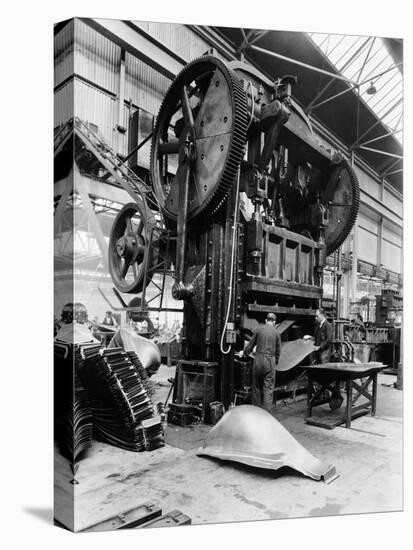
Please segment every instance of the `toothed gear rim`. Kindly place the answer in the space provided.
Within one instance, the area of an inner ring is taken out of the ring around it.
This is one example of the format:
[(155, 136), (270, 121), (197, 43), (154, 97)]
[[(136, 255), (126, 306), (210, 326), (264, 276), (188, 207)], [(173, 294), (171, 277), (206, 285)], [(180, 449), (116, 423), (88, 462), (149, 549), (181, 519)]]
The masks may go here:
[(235, 180), (238, 168), (243, 157), (247, 137), (248, 115), (245, 93), (237, 76), (233, 70), (229, 69), (225, 63), (212, 56), (204, 56), (190, 62), (175, 79), (165, 96), (159, 111), (152, 140), (151, 155), (151, 169), (152, 183), (154, 190), (165, 216), (170, 220), (176, 222), (177, 214), (170, 211), (165, 205), (166, 200), (163, 177), (160, 172), (160, 163), (158, 157), (158, 147), (160, 143), (160, 139), (166, 136), (169, 123), (174, 111), (180, 100), (180, 91), (183, 85), (187, 85), (201, 77), (205, 78), (205, 73), (211, 73), (211, 78), (215, 71), (219, 70), (224, 76), (231, 98), (232, 120), (232, 129), (224, 168), (218, 181), (212, 183), (213, 189), (202, 203), (193, 208), (189, 208), (188, 217), (192, 220), (200, 217), (205, 218), (215, 213), (224, 203), (229, 191)]
[[(345, 219), (344, 224), (341, 230), (338, 234), (332, 233), (331, 240), (329, 239), (328, 230), (326, 235), (327, 255), (330, 255), (340, 247), (349, 235), (353, 227), (358, 215), (360, 203), (360, 188), (357, 176), (354, 170), (348, 161), (345, 158), (334, 170), (330, 180), (338, 177), (343, 169), (348, 173), (351, 190), (351, 201), (348, 210), (345, 214)], [(340, 184), (339, 181), (333, 192), (333, 196), (339, 188)], [(325, 206), (327, 206), (326, 202), (331, 199), (331, 192), (324, 202)]]

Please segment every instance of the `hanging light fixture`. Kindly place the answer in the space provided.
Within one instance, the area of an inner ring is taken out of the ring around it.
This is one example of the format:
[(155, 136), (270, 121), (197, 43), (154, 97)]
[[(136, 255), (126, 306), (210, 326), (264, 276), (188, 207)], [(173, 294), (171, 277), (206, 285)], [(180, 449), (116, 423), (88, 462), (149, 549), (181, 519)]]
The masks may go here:
[(367, 94), (370, 95), (374, 95), (377, 91), (376, 87), (374, 85), (373, 81), (371, 81), (370, 84), (369, 88), (366, 91)]

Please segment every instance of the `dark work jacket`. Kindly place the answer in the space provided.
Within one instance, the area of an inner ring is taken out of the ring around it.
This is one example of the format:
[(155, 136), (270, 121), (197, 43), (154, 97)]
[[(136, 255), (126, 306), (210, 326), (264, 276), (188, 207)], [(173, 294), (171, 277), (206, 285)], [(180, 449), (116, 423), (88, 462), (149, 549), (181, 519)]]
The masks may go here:
[(115, 319), (113, 317), (105, 316), (105, 317), (102, 322), (103, 325), (110, 326), (115, 326), (116, 324)]
[(255, 331), (251, 339), (245, 349), (245, 354), (248, 355), (256, 345), (256, 353), (260, 353), (275, 357), (276, 364), (278, 363), (281, 352), (281, 337), (275, 327), (266, 323), (266, 324), (259, 326)]
[(320, 353), (326, 350), (330, 351), (332, 340), (332, 326), (326, 319), (321, 326), (318, 323), (315, 330), (315, 345), (320, 347)]

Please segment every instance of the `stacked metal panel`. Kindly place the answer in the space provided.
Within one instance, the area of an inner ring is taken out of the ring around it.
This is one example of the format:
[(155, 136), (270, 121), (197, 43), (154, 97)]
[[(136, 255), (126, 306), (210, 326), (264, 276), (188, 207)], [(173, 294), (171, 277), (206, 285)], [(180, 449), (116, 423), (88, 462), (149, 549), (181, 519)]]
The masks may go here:
[(133, 351), (126, 351), (127, 355), (129, 359), (134, 366), (138, 373), (147, 392), (149, 396), (153, 395), (153, 387), (150, 383), (148, 374), (146, 370), (143, 366), (137, 354)]
[(87, 393), (82, 384), (79, 376), (86, 360), (90, 360), (98, 355), (101, 344), (93, 342), (81, 344), (74, 344), (56, 340), (54, 345), (55, 365), (55, 439), (63, 455), (73, 463), (77, 462), (92, 443), (93, 424), (91, 404)]
[(156, 449), (164, 445), (164, 435), (161, 420), (159, 416), (156, 416), (150, 419), (142, 421), (142, 425), (145, 442), (145, 447), (148, 451)]
[[(94, 425), (94, 433), (97, 438), (122, 448), (137, 452), (158, 448), (164, 444), (163, 430), (160, 417), (155, 416), (153, 406), (140, 374), (143, 368), (134, 352), (124, 352), (122, 348), (110, 348), (104, 350), (97, 360), (87, 364), (83, 377), (86, 386), (92, 398), (92, 406)], [(132, 361), (128, 354), (132, 353)]]

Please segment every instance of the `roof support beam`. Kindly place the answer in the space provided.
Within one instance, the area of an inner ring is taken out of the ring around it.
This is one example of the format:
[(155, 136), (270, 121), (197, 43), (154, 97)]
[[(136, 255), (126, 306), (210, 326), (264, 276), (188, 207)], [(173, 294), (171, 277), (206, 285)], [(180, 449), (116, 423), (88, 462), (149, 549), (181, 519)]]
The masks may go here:
[(383, 177), (383, 173), (392, 169), (396, 164), (400, 162), (400, 159), (395, 160), (397, 161), (393, 161), (390, 159), (386, 159), (378, 168), (378, 170), (381, 175), (381, 177)]
[(266, 54), (276, 58), (284, 60), (310, 70), (324, 74), (333, 78), (347, 82), (351, 84), (356, 84), (355, 82), (339, 74), (335, 74), (333, 73), (297, 60), (277, 53), (254, 45), (249, 44), (249, 49), (262, 53), (266, 53)]
[[(341, 72), (347, 68), (353, 61), (358, 58), (367, 46), (371, 38), (368, 38), (345, 64), (340, 68), (340, 72)], [(331, 85), (334, 81), (336, 79), (332, 78), (324, 87), (314, 98), (310, 103), (307, 108), (309, 110)]]
[(388, 173), (392, 171), (392, 170), (400, 161), (400, 159), (395, 160), (397, 161), (392, 162), (384, 168), (384, 173), (383, 171), (382, 175), (384, 178)]
[(394, 174), (396, 174), (404, 171), (402, 170), (404, 169), (399, 169), (389, 172), (387, 172), (383, 175), (388, 176)]
[(360, 140), (364, 137), (373, 129), (382, 122), (382, 119), (386, 117), (389, 114), (402, 102), (402, 98), (400, 98), (385, 114), (372, 125), (360, 136), (358, 138), (350, 147), (354, 147), (360, 143)]
[(310, 106), (311, 104), (308, 107), (306, 111), (307, 112), (313, 111), (315, 109), (330, 102), (331, 101), (347, 93), (356, 89), (357, 89), (357, 86), (353, 87), (350, 87), (340, 92), (314, 105)]
[(386, 115), (382, 115), (383, 112), (386, 111), (387, 107), (393, 103), (393, 102), (398, 100), (402, 100), (403, 94), (401, 90), (397, 92), (395, 96), (391, 97), (391, 99), (383, 106), (378, 110), (376, 112), (377, 116), (382, 120)]
[(241, 33), (243, 37), (243, 40), (245, 44), (248, 43), (248, 39), (244, 29), (242, 28), (240, 28)]
[[(395, 127), (394, 129), (396, 132), (398, 128), (400, 123), (402, 120), (403, 116), (403, 112), (402, 112), (399, 117)], [(401, 131), (403, 130), (398, 130)]]
[(356, 81), (359, 82), (363, 71), (369, 59), (372, 48), (374, 46), (375, 40), (376, 38), (374, 37), (371, 42), (370, 46), (368, 50), (365, 58), (358, 74), (356, 78)]
[(264, 30), (258, 35), (253, 38), (249, 43), (251, 45), (262, 39), (269, 31), (268, 30)]
[[(319, 103), (314, 105), (314, 99), (307, 108), (307, 112), (311, 111), (315, 109), (348, 92), (353, 91), (367, 83), (373, 80), (377, 79), (397, 67), (394, 66), (376, 75), (371, 79), (371, 78), (344, 90), (324, 100)], [(320, 93), (316, 96), (320, 98)]]
[(251, 37), (252, 37), (254, 33), (254, 30), (250, 30), (247, 35), (244, 29), (240, 28), (243, 38), (243, 40), (237, 50), (239, 53), (243, 53), (250, 45), (255, 43), (257, 42), (264, 36), (269, 32), (268, 30), (258, 31), (258, 33), (251, 41)]
[(237, 50), (239, 53), (243, 53), (248, 44), (248, 38), (243, 28), (240, 28), (240, 29), (242, 36), (242, 41), (240, 45)]
[(401, 130), (397, 130), (399, 131), (391, 131), (385, 134), (379, 136), (373, 139), (360, 143), (360, 146), (364, 146), (372, 143), (382, 139), (390, 136), (395, 135), (401, 132)]
[(368, 147), (361, 145), (359, 145), (358, 148), (361, 149), (369, 151), (374, 152), (388, 156), (389, 156), (394, 158), (403, 159), (403, 156), (387, 152), (387, 151), (380, 150)]

